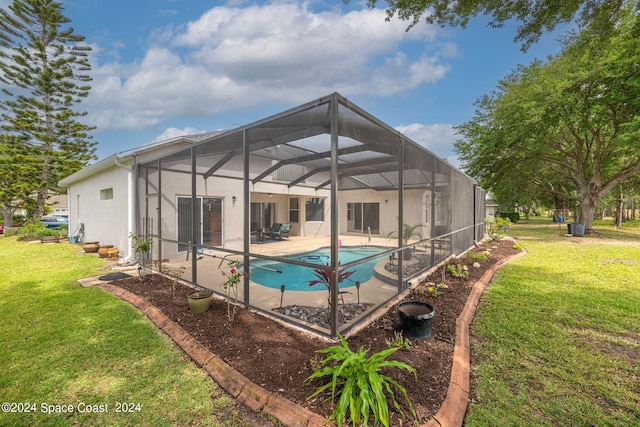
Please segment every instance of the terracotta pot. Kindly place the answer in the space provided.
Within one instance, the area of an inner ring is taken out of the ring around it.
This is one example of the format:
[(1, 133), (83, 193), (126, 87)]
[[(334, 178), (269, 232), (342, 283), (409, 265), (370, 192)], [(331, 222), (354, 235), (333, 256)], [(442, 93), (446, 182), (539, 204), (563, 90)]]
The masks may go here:
[(105, 258), (108, 256), (108, 253), (107, 253), (109, 249), (113, 248), (113, 245), (101, 245), (100, 247), (99, 245), (98, 253), (100, 257)]
[(87, 253), (97, 253), (99, 249), (99, 242), (85, 242), (83, 246), (84, 251)]
[(110, 259), (118, 259), (119, 257), (119, 249), (117, 248), (111, 248), (107, 249), (107, 257)]

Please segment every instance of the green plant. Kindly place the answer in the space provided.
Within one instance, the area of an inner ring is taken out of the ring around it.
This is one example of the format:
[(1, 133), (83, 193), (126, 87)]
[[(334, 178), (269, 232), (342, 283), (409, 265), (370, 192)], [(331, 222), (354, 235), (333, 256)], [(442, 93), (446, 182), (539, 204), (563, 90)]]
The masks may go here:
[(502, 240), (506, 236), (508, 231), (512, 225), (511, 221), (507, 218), (502, 218), (498, 217), (491, 221), (488, 217), (485, 221), (488, 225), (487, 233), (493, 241)]
[(391, 339), (385, 339), (385, 343), (386, 343), (388, 347), (394, 347), (408, 349), (410, 348), (411, 342), (407, 337), (406, 339), (402, 333), (403, 332), (394, 332), (394, 337), (391, 341)]
[(451, 275), (458, 278), (467, 279), (469, 275), (468, 269), (467, 271), (464, 266), (460, 264), (448, 264), (447, 268)]
[[(417, 237), (418, 239), (422, 239), (422, 234), (416, 231), (420, 229), (427, 226), (424, 224), (414, 224), (416, 225), (403, 224), (402, 232), (402, 236), (401, 236), (404, 246), (408, 246), (409, 240), (413, 237)], [(393, 231), (388, 233), (387, 237), (390, 238), (397, 235), (397, 231)]]
[(243, 277), (249, 273), (240, 273), (239, 269), (240, 261), (238, 260), (230, 260), (227, 264), (229, 271), (222, 271), (222, 275), (228, 279), (221, 284), (221, 285), (227, 297), (227, 316), (229, 321), (233, 321), (238, 306), (230, 299), (238, 300), (238, 285)]
[(38, 239), (45, 236), (62, 236), (63, 232), (57, 229), (49, 228), (46, 225), (39, 223), (35, 224), (27, 224), (20, 227), (17, 232), (18, 240), (25, 240)]
[(500, 212), (498, 216), (503, 219), (507, 219), (512, 223), (517, 223), (520, 219), (520, 213), (516, 212)]
[(353, 426), (367, 426), (371, 411), (374, 416), (374, 423), (389, 427), (389, 400), (403, 418), (404, 414), (396, 399), (394, 388), (402, 394), (408, 403), (412, 416), (416, 419), (416, 413), (407, 395), (405, 388), (392, 378), (380, 372), (386, 368), (398, 368), (413, 373), (417, 381), (415, 369), (403, 362), (386, 359), (401, 348), (405, 348), (409, 345), (406, 341), (398, 342), (386, 349), (367, 357), (368, 350), (361, 346), (357, 352), (352, 351), (343, 337), (339, 335), (341, 344), (316, 351), (327, 355), (320, 363), (322, 367), (307, 378), (307, 381), (329, 376), (331, 381), (319, 387), (309, 398), (310, 399), (330, 390), (331, 394), (327, 399), (331, 399), (334, 408), (329, 420), (335, 420), (339, 427), (349, 417)]
[(164, 264), (158, 261), (153, 263), (161, 273), (171, 278), (172, 293), (175, 298), (176, 285), (179, 278), (184, 274), (185, 270), (184, 266), (175, 267), (171, 267)]
[(151, 249), (151, 241), (143, 236), (134, 233), (130, 233), (130, 237), (132, 241), (132, 248), (134, 252), (141, 255), (141, 265), (138, 266), (138, 273), (141, 281), (146, 279), (147, 273), (145, 269), (148, 265), (149, 258), (149, 254)]
[[(442, 282), (438, 284), (432, 284), (428, 285), (426, 289), (428, 293), (432, 296), (436, 297), (442, 294), (442, 290), (440, 289), (445, 289), (449, 287), (443, 282)], [(467, 274), (468, 276), (468, 271)]]
[(469, 259), (470, 259), (474, 261), (488, 261), (489, 257), (489, 255), (485, 252), (470, 252), (468, 255)]
[(514, 244), (513, 248), (519, 251), (525, 250), (524, 249), (524, 247), (520, 244)]
[(130, 233), (130, 237), (132, 240), (132, 248), (135, 253), (139, 253), (143, 255), (148, 254), (151, 249), (151, 241), (143, 236), (134, 233)]

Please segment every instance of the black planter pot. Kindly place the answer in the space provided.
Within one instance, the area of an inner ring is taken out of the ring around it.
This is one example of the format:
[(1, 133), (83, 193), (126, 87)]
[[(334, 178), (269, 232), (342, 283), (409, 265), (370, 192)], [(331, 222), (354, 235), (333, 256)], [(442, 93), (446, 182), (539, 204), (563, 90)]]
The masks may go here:
[(416, 338), (428, 338), (431, 334), (432, 321), (435, 314), (433, 307), (426, 303), (419, 301), (403, 301), (398, 306), (398, 312), (401, 322), (402, 331), (409, 336)]

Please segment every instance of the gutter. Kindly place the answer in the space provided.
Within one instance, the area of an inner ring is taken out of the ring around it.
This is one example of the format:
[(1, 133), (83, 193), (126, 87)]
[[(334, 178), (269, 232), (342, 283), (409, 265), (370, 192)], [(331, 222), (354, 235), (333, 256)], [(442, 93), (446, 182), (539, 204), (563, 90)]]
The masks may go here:
[(133, 230), (135, 214), (135, 199), (133, 175), (133, 167), (135, 163), (129, 166), (120, 162), (121, 158), (115, 155), (114, 162), (115, 165), (127, 171), (127, 255), (123, 260), (127, 263), (133, 263), (135, 259), (131, 250), (133, 243), (131, 236)]

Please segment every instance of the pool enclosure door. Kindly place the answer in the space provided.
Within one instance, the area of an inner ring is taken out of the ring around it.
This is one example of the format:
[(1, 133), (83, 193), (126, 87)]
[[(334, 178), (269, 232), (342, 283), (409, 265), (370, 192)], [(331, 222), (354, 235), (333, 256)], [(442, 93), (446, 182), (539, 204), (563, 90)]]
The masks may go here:
[[(209, 246), (222, 246), (222, 198), (208, 198), (196, 197), (196, 216), (192, 215), (191, 197), (178, 197), (178, 240), (181, 242), (197, 242)], [(196, 239), (192, 238), (193, 230), (193, 218), (195, 218), (197, 229)], [(178, 251), (186, 251), (188, 248), (186, 244), (180, 243), (178, 246)]]
[(348, 232), (357, 232), (365, 234), (379, 234), (379, 203), (347, 203), (347, 214)]

